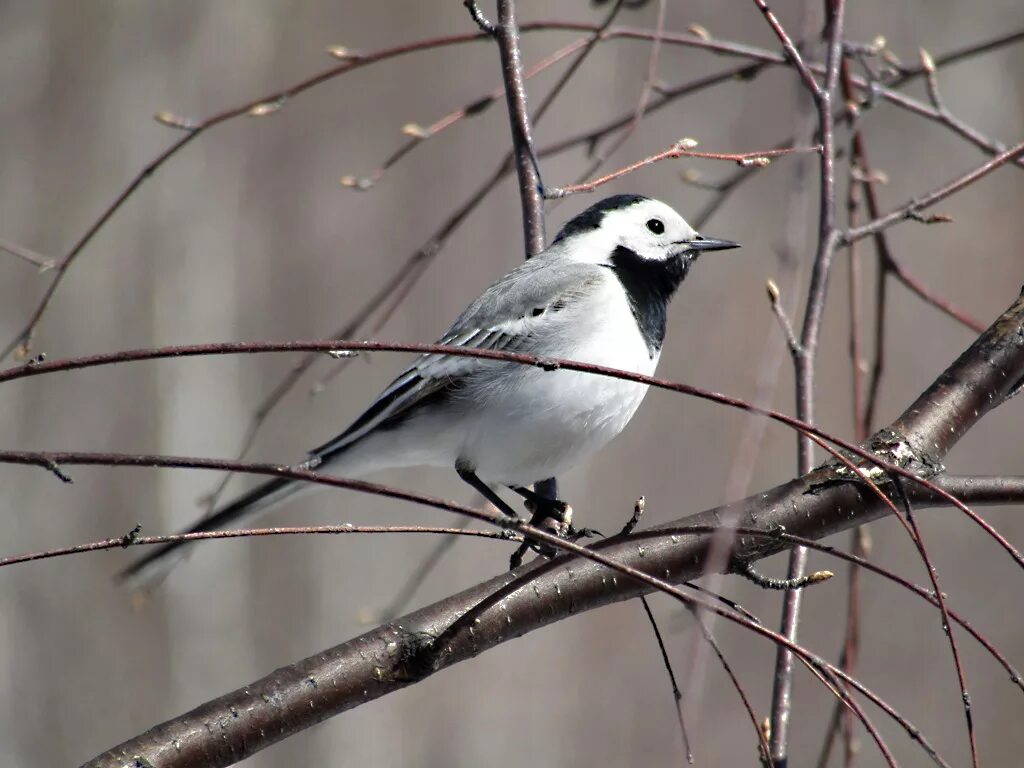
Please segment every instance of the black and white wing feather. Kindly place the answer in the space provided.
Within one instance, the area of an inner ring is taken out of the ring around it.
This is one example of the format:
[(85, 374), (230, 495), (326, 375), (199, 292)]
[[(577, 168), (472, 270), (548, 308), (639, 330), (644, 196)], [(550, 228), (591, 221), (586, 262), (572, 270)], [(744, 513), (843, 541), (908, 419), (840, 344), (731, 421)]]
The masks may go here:
[[(602, 279), (607, 279), (603, 269), (595, 265), (540, 256), (526, 262), (495, 283), (467, 308), (440, 339), (439, 344), (476, 349), (529, 353), (537, 340), (550, 326), (552, 316), (592, 294)], [(478, 358), (433, 354), (425, 354), (399, 375), (346, 431), (310, 453), (312, 460), (326, 463), (374, 429), (392, 426), (409, 415), (413, 410), (452, 396), (468, 376), (481, 370), (489, 362)]]
[[(481, 349), (530, 352), (537, 338), (552, 330), (552, 317), (592, 294), (602, 279), (607, 279), (602, 269), (593, 265), (538, 256), (517, 268), (493, 285), (467, 308), (440, 340), (442, 344)], [(424, 407), (452, 396), (469, 375), (482, 370), (490, 362), (473, 358), (431, 354), (421, 356), (391, 383), (377, 399), (345, 432), (310, 453), (310, 465), (329, 462), (378, 427), (390, 427)], [(306, 485), (288, 478), (275, 478), (253, 488), (193, 527), (192, 531), (220, 530), (253, 519)], [(187, 547), (185, 542), (175, 541), (153, 549), (123, 572), (121, 578), (137, 584), (151, 583), (165, 575), (175, 560)]]

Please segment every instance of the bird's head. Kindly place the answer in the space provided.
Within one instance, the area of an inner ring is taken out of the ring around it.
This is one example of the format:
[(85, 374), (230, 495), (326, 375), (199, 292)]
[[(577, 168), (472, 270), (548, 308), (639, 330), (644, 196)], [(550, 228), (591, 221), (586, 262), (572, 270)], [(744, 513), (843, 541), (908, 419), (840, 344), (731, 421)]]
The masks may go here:
[(564, 256), (577, 260), (610, 265), (614, 254), (621, 249), (627, 250), (637, 258), (654, 266), (659, 263), (671, 263), (684, 269), (702, 252), (740, 247), (736, 242), (705, 237), (699, 234), (671, 207), (657, 200), (637, 195), (616, 195), (600, 201), (576, 216), (564, 225), (552, 245)]

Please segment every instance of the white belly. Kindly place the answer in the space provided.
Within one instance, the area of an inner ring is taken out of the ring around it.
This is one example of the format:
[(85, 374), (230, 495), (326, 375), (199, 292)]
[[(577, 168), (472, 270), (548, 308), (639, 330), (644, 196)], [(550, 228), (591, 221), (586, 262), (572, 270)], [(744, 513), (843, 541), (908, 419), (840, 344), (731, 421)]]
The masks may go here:
[[(466, 382), (453, 409), (424, 416), (406, 428), (373, 431), (332, 463), (333, 470), (344, 476), (359, 476), (386, 468), (427, 465), (453, 468), (459, 459), (468, 462), (483, 479), (496, 483), (524, 486), (565, 472), (617, 436), (637, 411), (648, 386), (609, 377), (564, 370), (549, 371), (508, 363), (487, 363)], [(605, 291), (574, 312), (559, 316), (559, 325), (535, 354), (546, 357), (569, 359), (649, 375), (655, 371), (659, 354), (651, 355), (641, 335), (623, 293), (611, 282)], [(560, 344), (560, 339), (576, 339), (576, 345)], [(581, 339), (580, 328), (592, 331)]]
[[(464, 456), (474, 464), (482, 477), (496, 482), (523, 485), (561, 474), (604, 446), (623, 430), (635, 413), (649, 388), (645, 385), (604, 376), (564, 370), (549, 371), (521, 367), (505, 386), (495, 385), (488, 397), (489, 407), (481, 410), (462, 448)], [(567, 349), (555, 356), (650, 375), (656, 369), (658, 354), (651, 356), (623, 299), (621, 307), (614, 304), (615, 297), (604, 304), (605, 317), (600, 331), (574, 349)]]

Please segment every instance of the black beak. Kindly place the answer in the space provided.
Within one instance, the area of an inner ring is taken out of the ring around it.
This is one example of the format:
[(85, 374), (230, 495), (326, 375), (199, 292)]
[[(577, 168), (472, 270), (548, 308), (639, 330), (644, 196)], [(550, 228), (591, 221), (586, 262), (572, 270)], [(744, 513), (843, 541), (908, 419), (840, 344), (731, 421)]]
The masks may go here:
[(687, 250), (699, 252), (731, 249), (741, 247), (740, 244), (729, 240), (710, 238), (698, 235), (690, 241), (679, 244), (686, 246)]

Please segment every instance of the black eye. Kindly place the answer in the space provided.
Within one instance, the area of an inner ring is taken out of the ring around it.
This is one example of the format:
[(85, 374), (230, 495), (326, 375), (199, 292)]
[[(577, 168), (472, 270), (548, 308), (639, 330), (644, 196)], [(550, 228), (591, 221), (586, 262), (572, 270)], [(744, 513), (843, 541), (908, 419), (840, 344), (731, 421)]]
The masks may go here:
[(653, 233), (659, 235), (665, 232), (665, 225), (660, 219), (652, 218), (646, 222), (647, 228)]

